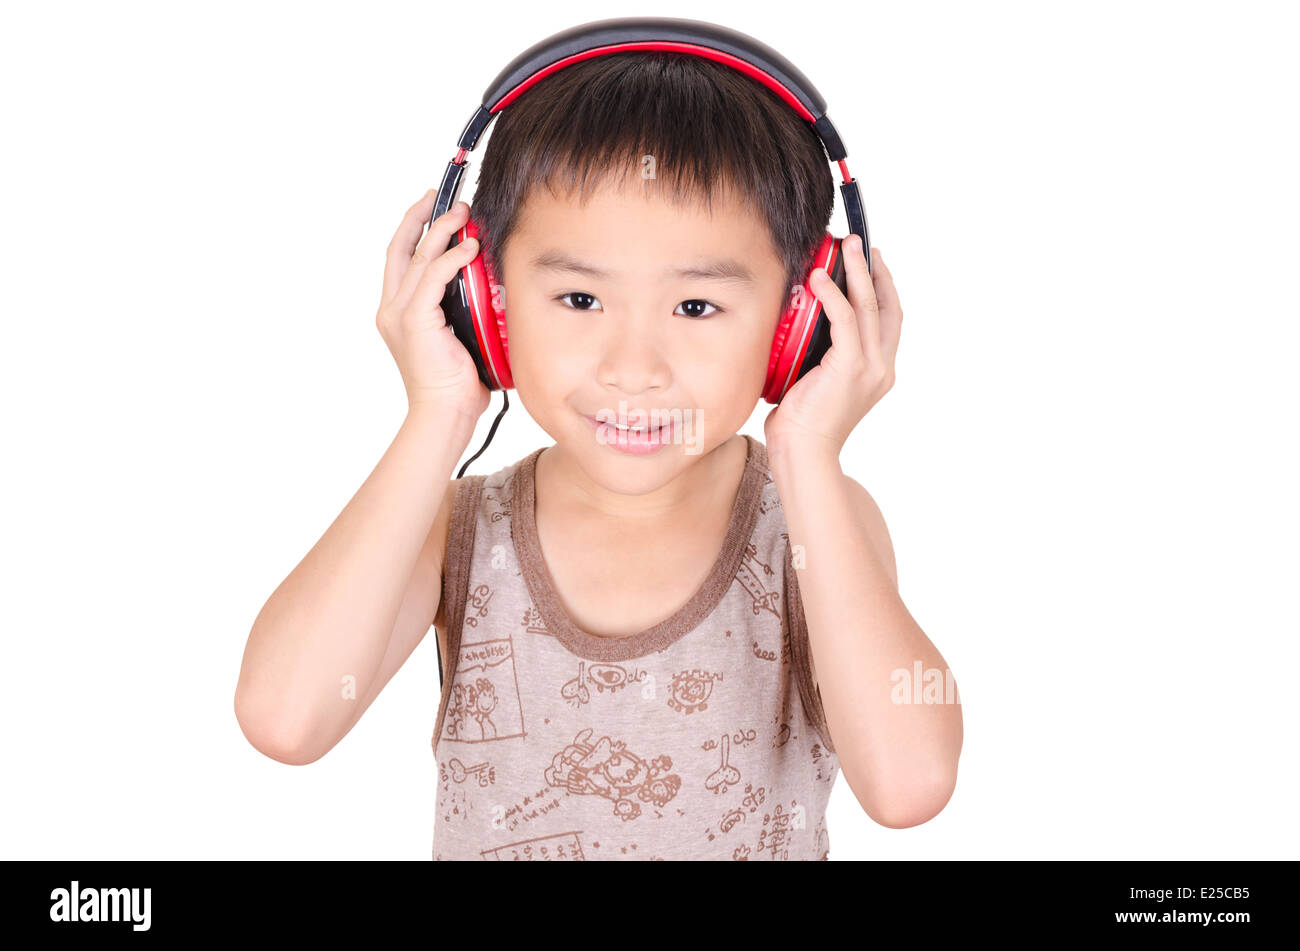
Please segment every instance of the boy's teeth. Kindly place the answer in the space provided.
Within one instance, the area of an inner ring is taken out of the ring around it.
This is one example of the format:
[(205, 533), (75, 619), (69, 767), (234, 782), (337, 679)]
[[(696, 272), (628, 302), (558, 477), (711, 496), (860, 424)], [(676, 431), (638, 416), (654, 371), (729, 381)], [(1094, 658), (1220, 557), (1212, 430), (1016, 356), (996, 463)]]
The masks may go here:
[(593, 417), (598, 424), (611, 426), (622, 432), (645, 434), (661, 428), (666, 428), (666, 423), (651, 428), (648, 424), (635, 426), (620, 423), (615, 419), (601, 419), (597, 417)]

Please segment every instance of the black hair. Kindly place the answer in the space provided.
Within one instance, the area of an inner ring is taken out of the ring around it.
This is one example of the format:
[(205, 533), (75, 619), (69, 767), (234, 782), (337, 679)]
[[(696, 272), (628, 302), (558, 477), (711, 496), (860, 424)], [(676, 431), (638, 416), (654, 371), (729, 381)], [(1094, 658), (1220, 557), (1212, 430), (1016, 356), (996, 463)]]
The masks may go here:
[(617, 179), (640, 172), (644, 156), (653, 156), (655, 181), (672, 201), (703, 201), (709, 209), (719, 189), (740, 197), (769, 227), (774, 247), (784, 266), (787, 289), (805, 276), (834, 208), (834, 183), (825, 148), (812, 126), (771, 90), (729, 66), (691, 54), (669, 51), (612, 53), (575, 63), (538, 82), (498, 114), (490, 131), (472, 201), (472, 214), (479, 228), (480, 249), (498, 281), (504, 282), (503, 256), (523, 206), (535, 186), (542, 185), (555, 194), (586, 196), (612, 172)]

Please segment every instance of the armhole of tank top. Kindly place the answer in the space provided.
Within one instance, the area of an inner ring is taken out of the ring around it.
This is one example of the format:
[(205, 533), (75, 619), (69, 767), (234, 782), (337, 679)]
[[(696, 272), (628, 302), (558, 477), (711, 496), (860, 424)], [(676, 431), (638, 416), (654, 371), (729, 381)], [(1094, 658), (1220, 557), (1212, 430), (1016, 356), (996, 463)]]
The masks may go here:
[(811, 651), (798, 581), (792, 562), (792, 551), (788, 538), (785, 546), (783, 580), (785, 596), (783, 621), (787, 626), (787, 632), (801, 701), (806, 718), (817, 732), (824, 746), (834, 755), (835, 749), (832, 743), (821, 700), (820, 689), (814, 684), (811, 666)]
[(441, 596), (446, 607), (447, 647), (446, 657), (441, 657), (438, 673), (441, 679), (441, 689), (432, 742), (436, 751), (455, 673), (464, 614), (468, 595), (468, 588), (479, 505), (486, 475), (480, 474), (463, 479), (458, 487), (451, 513), (447, 549), (445, 553)]

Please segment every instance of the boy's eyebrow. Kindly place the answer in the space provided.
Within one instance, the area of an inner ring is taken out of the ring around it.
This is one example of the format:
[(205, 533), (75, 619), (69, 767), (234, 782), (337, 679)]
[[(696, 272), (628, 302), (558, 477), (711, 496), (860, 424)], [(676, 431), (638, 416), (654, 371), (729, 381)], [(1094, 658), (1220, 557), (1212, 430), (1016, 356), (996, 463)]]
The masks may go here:
[[(737, 283), (752, 284), (755, 279), (751, 271), (741, 263), (731, 258), (719, 258), (700, 263), (696, 265), (666, 269), (664, 277), (725, 281)], [(594, 278), (606, 278), (610, 276), (606, 271), (576, 259), (561, 251), (552, 249), (540, 253), (531, 260), (532, 268), (580, 274)]]

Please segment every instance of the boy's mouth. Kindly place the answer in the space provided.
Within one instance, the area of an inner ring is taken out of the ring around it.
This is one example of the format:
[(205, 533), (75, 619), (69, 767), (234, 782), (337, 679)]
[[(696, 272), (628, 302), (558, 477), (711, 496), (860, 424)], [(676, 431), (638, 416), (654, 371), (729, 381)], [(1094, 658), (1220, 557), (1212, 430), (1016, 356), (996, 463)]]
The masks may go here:
[[(593, 426), (611, 426), (623, 433), (654, 433), (659, 430), (667, 430), (672, 424), (672, 413), (664, 409), (644, 409), (640, 412), (635, 409), (627, 414), (626, 420), (646, 420), (636, 423), (621, 421), (619, 417), (608, 414), (602, 418), (584, 415)], [(660, 420), (659, 425), (653, 426), (649, 425), (651, 420)]]
[[(658, 416), (665, 421), (654, 428), (648, 425), (634, 426), (627, 424), (620, 426), (616, 419), (606, 422), (599, 420), (594, 416), (583, 415), (595, 432), (600, 442), (616, 449), (637, 453), (654, 451), (670, 440), (668, 437), (674, 432), (673, 419), (668, 416)], [(631, 418), (645, 418), (638, 414), (632, 413)], [(650, 419), (657, 418), (651, 414)]]
[[(585, 416), (595, 426), (606, 425), (611, 426), (622, 432), (641, 433), (653, 432), (663, 428), (671, 423), (671, 417), (663, 413), (659, 418), (664, 419), (664, 423), (655, 427), (650, 427), (648, 423), (638, 425), (620, 424), (618, 420), (608, 418), (601, 420), (594, 416)], [(631, 417), (647, 419), (655, 418), (653, 414), (632, 412), (627, 415)]]

